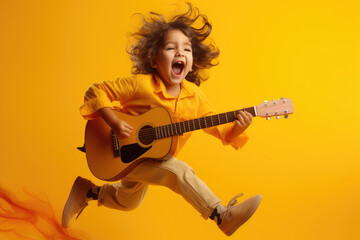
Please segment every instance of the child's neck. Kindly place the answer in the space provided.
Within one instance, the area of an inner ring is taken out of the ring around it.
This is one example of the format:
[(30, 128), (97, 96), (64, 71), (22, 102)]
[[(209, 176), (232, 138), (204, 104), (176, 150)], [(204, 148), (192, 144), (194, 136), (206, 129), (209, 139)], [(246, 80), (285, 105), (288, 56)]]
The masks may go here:
[(166, 92), (170, 95), (176, 98), (177, 97), (178, 97), (181, 91), (181, 85), (179, 84), (175, 84), (177, 85), (167, 85), (166, 88)]

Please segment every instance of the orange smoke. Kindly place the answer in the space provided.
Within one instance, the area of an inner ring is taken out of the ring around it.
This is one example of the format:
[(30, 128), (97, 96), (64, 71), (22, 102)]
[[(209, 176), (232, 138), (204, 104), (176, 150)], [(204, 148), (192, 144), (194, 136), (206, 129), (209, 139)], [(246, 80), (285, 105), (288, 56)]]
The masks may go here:
[(11, 193), (0, 187), (0, 235), (0, 239), (5, 239), (1, 236), (6, 236), (6, 239), (18, 239), (37, 240), (41, 239), (52, 240), (74, 240), (81, 239), (78, 237), (73, 237), (74, 233), (70, 233), (69, 230), (62, 228), (61, 224), (57, 221), (52, 207), (48, 201), (42, 199), (38, 196), (35, 196), (26, 191), (26, 193), (29, 199), (20, 201)]

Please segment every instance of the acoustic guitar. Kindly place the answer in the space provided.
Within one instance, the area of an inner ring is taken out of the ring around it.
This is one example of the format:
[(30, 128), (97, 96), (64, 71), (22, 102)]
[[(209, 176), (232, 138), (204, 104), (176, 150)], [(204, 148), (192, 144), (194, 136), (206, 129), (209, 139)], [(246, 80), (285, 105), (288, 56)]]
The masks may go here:
[(161, 160), (166, 160), (170, 158), (174, 152), (177, 145), (177, 137), (183, 133), (219, 125), (235, 121), (239, 111), (246, 111), (250, 113), (254, 116), (269, 118), (275, 116), (278, 120), (282, 114), (286, 118), (295, 111), (291, 99), (287, 98), (280, 99), (262, 103), (256, 106), (219, 114), (204, 117), (180, 122), (173, 123), (169, 113), (164, 107), (156, 107), (141, 115), (134, 116), (114, 111), (117, 116), (131, 125), (133, 129), (130, 137), (122, 140), (119, 139), (101, 117), (88, 121), (85, 130), (85, 148), (86, 156), (89, 168), (93, 175), (100, 179), (108, 181), (115, 181), (122, 178), (143, 161), (149, 158)]

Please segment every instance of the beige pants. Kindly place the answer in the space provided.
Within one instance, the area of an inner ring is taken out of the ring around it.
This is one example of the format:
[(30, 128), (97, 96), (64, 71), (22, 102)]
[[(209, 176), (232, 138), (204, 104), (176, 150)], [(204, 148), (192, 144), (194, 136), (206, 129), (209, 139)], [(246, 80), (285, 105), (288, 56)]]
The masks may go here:
[(197, 210), (201, 213), (202, 217), (206, 219), (210, 216), (215, 207), (220, 203), (220, 199), (215, 196), (205, 183), (196, 176), (194, 171), (188, 164), (173, 157), (166, 161), (161, 161), (150, 159), (145, 161), (138, 166), (119, 182), (111, 185), (106, 184), (101, 187), (98, 200), (99, 205), (103, 205), (107, 207), (127, 211), (132, 210), (138, 207), (142, 201), (147, 191), (149, 185), (158, 185), (167, 187), (179, 194)]

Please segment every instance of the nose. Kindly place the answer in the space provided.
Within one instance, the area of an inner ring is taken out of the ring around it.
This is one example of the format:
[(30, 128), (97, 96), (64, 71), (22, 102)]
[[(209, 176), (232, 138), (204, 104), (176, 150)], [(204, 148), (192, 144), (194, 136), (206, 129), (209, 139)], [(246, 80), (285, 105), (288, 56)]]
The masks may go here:
[(184, 57), (185, 56), (183, 52), (180, 50), (178, 50), (175, 55), (177, 57)]

